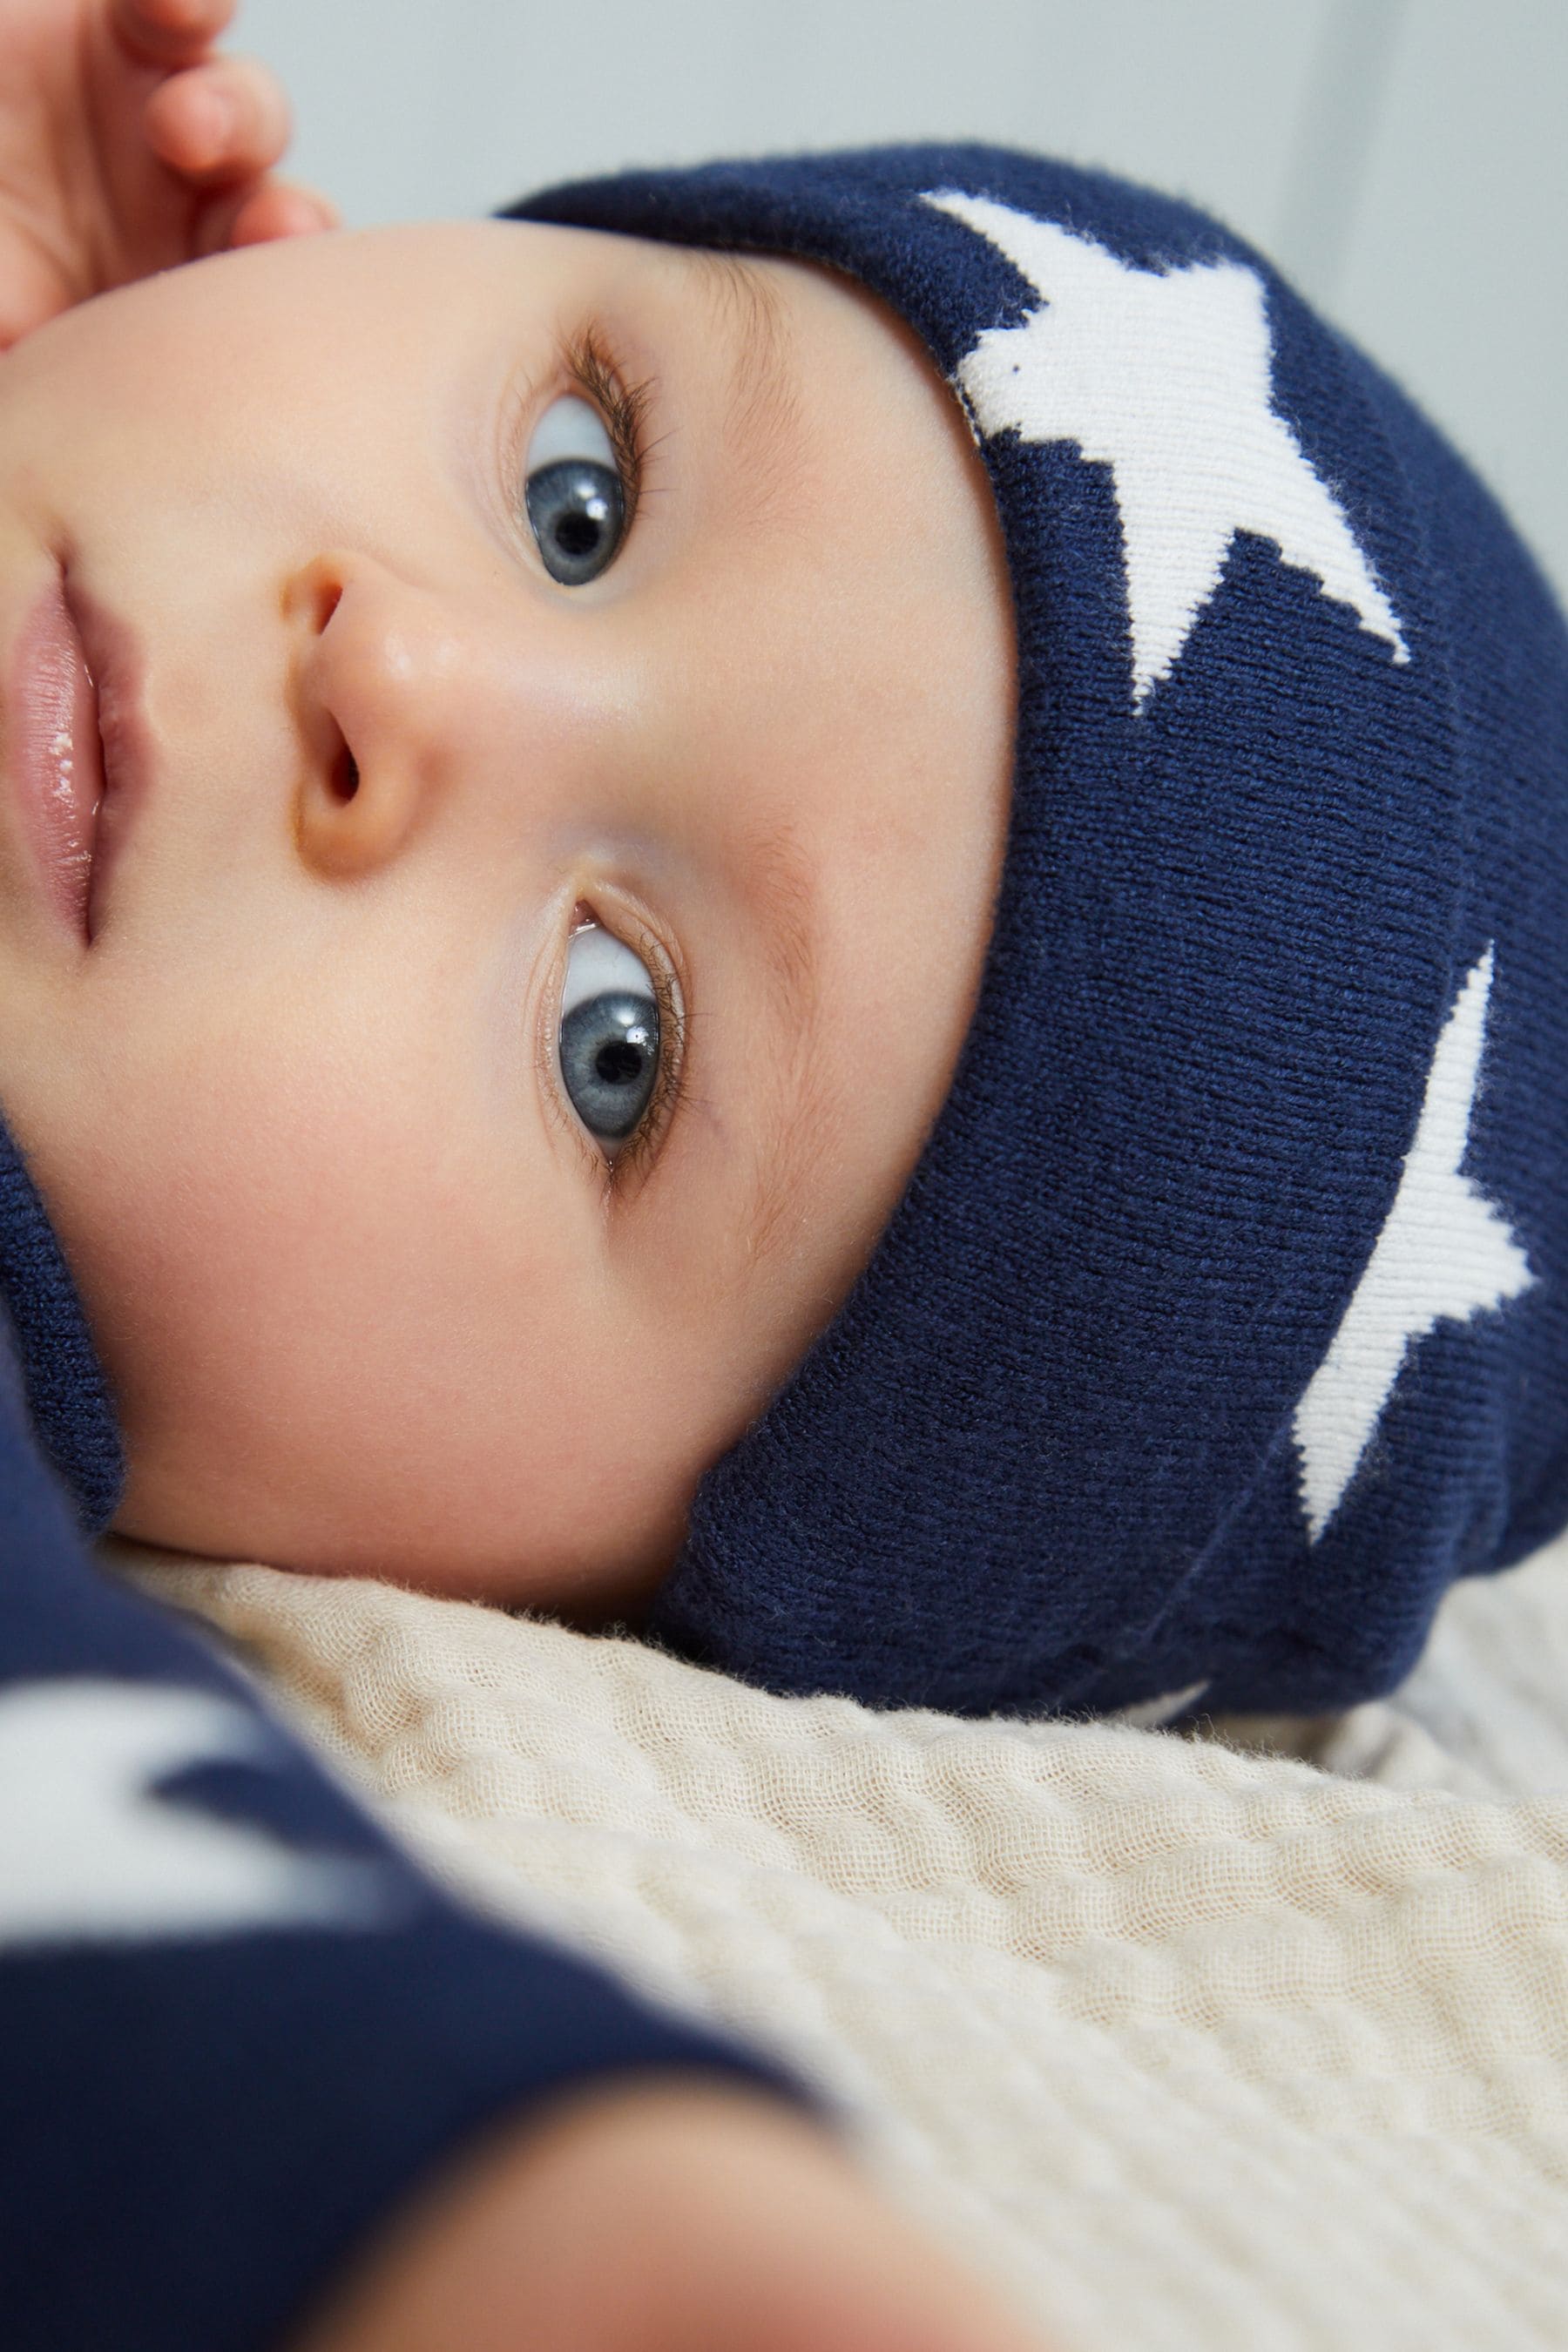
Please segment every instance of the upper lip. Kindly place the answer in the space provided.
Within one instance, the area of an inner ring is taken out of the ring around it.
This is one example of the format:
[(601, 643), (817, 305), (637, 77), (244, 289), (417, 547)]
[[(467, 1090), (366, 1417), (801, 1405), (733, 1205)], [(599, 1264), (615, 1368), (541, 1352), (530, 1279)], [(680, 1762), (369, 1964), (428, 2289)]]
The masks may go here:
[(150, 779), (151, 746), (144, 705), (145, 661), (136, 632), (99, 601), (67, 564), (62, 571), (62, 593), (80, 642), (94, 692), (102, 765), (103, 791), (93, 837), (86, 921), (89, 942), (100, 927), (109, 881)]

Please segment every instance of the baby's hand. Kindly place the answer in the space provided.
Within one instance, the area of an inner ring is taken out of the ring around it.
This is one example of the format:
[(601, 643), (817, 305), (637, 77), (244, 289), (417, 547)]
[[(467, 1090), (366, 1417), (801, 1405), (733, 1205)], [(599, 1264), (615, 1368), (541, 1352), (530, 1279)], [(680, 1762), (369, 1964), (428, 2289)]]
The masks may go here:
[(235, 0), (0, 0), (0, 352), (78, 300), (197, 256), (331, 226), (337, 215), (324, 198), (269, 176), (290, 135), (288, 101), (273, 76), (254, 61), (213, 55), (212, 46), (234, 14)]
[(668, 2077), (578, 2095), (540, 2123), (495, 2146), (407, 2220), (292, 2352), (1044, 2352), (983, 2285), (930, 2247), (882, 2203), (832, 2139), (782, 2102), (736, 2087)]

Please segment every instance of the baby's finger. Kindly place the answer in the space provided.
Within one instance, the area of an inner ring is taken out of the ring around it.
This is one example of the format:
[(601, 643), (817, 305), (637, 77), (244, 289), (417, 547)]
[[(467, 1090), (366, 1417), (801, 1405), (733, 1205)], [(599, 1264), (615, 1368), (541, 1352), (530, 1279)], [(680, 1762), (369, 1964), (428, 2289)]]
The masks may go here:
[(253, 59), (226, 57), (171, 76), (150, 95), (144, 113), (145, 135), (155, 154), (180, 175), (201, 182), (236, 180), (260, 176), (282, 155), (291, 134), (290, 108), (280, 85), (267, 68)]
[(230, 23), (235, 13), (236, 0), (111, 0), (111, 23), (121, 43), (141, 59), (174, 68), (201, 59)]
[(316, 233), (342, 226), (341, 215), (330, 200), (314, 190), (271, 179), (245, 195), (226, 221), (211, 223), (203, 236), (204, 250), (221, 250)]

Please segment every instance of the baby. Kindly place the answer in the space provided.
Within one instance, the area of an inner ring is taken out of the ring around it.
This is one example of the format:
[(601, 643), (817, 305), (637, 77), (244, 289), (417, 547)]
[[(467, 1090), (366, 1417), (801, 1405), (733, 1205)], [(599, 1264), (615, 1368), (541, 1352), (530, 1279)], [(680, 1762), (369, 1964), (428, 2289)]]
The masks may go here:
[[(738, 1437), (832, 1313), (894, 1206), (945, 1091), (973, 1001), (1006, 821), (1012, 632), (994, 510), (959, 409), (913, 345), (863, 298), (801, 263), (742, 262), (566, 230), (486, 222), (271, 245), (78, 309), (13, 351), (0, 395), (12, 661), (45, 678), (17, 721), (17, 753), (36, 745), (59, 845), (52, 895), (9, 873), (0, 1037), (6, 1108), (80, 1286), (126, 1440), (121, 1530), (192, 1549), (619, 1614), (668, 1570), (700, 1475)], [(101, 730), (103, 772), (55, 790), (57, 738), (90, 762)], [(98, 702), (72, 700), (72, 638), (81, 644)]]
[[(0, 1087), (6, 1289), (37, 1440), (88, 1528), (615, 1622), (777, 1689), (978, 1713), (1348, 1705), (1399, 1679), (1455, 1576), (1522, 1558), (1568, 1520), (1568, 658), (1561, 621), (1509, 530), (1452, 455), (1254, 256), (1189, 208), (1030, 158), (951, 149), (641, 175), (555, 193), (513, 219), (297, 239), (322, 216), (266, 177), (282, 142), (264, 78), (211, 60), (223, 7), (125, 0), (26, 11), (6, 38), (61, 121), (92, 122), (110, 174), (80, 245), (34, 189), (0, 247), (15, 346), (0, 366)], [(729, 2043), (647, 2013), (594, 1971), (439, 1906), (401, 1860), (269, 1732), (230, 1676), (151, 1612), (95, 1581), (19, 1427), (7, 1458), (8, 1571), (37, 1637), (0, 1631), (33, 1770), (102, 1754), (263, 1824), (297, 1858), (267, 1898), (163, 1880), (106, 1920), (107, 1835), (75, 1878), (57, 1836), (35, 1869), (33, 1922), (8, 1937), (34, 1970), (39, 2113), (75, 2113), (107, 2065), (132, 2164), (153, 2115), (179, 2253), (148, 2250), (145, 2199), (97, 2215), (90, 2276), (35, 2256), (22, 2343), (273, 2345), (345, 2255), (463, 2135), (576, 2090), (315, 2342), (931, 2346), (1015, 2341), (978, 2293), (904, 2239), (833, 2157), (794, 2086)], [(627, 2119), (628, 2093), (578, 2088), (617, 2074), (677, 2080)], [(605, 2199), (616, 2262), (583, 2236)]]

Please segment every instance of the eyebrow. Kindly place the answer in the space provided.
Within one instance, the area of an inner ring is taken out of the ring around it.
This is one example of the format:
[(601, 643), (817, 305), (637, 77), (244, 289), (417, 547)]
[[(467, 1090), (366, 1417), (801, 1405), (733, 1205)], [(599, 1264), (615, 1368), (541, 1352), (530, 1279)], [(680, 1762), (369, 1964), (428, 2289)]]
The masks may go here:
[[(777, 1250), (794, 1227), (790, 1213), (830, 1139), (830, 1116), (816, 1050), (819, 1005), (811, 866), (792, 827), (784, 824), (748, 835), (732, 868), (760, 940), (775, 1035), (784, 1042), (783, 1069), (759, 1112), (742, 1228), (753, 1269)], [(694, 248), (691, 255), (720, 325), (735, 338), (726, 399), (726, 436), (742, 457), (752, 513), (763, 513), (784, 482), (798, 445), (801, 394), (786, 310), (770, 277), (743, 256), (730, 250)]]
[(764, 504), (782, 478), (784, 462), (795, 448), (801, 404), (789, 324), (776, 289), (764, 272), (738, 253), (699, 248), (693, 254), (702, 284), (720, 321), (735, 338), (726, 403), (726, 432), (749, 462), (755, 501)]
[(741, 869), (742, 893), (758, 927), (776, 1034), (785, 1042), (781, 1082), (771, 1090), (758, 1119), (744, 1224), (751, 1260), (757, 1265), (775, 1249), (790, 1230), (789, 1212), (830, 1136), (815, 1048), (819, 1008), (811, 871), (797, 839), (788, 826), (750, 836)]

